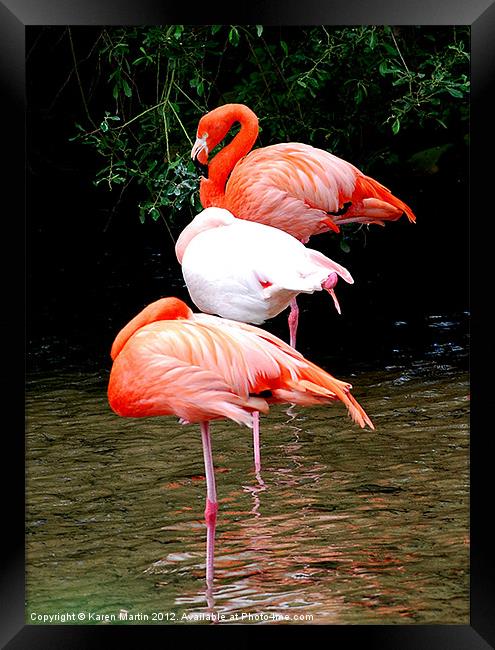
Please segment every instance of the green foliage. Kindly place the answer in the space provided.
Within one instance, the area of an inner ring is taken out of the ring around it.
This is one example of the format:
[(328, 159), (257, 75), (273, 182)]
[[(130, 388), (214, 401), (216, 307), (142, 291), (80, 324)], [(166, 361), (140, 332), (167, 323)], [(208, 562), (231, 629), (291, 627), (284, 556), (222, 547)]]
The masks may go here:
[[(399, 149), (408, 159), (418, 151), (445, 144), (440, 133), (450, 129), (467, 133), (469, 80), (469, 27), (399, 27), (377, 26), (339, 27), (274, 27), (234, 25), (185, 26), (187, 25), (104, 28), (88, 59), (99, 72), (99, 78), (91, 80), (92, 100), (85, 103), (89, 88), (81, 88), (86, 124), (78, 124), (74, 139), (90, 146), (101, 156), (102, 165), (93, 182), (111, 190), (120, 185), (120, 195), (131, 184), (142, 185), (139, 219), (164, 217), (169, 225), (182, 212), (192, 215), (200, 211), (198, 191), (199, 180), (189, 156), (200, 116), (225, 102), (246, 103), (260, 118), (260, 146), (288, 140), (304, 142), (327, 149), (372, 173), (374, 165), (397, 165)], [(423, 133), (428, 140), (417, 141)], [(349, 246), (342, 240), (343, 251)]]

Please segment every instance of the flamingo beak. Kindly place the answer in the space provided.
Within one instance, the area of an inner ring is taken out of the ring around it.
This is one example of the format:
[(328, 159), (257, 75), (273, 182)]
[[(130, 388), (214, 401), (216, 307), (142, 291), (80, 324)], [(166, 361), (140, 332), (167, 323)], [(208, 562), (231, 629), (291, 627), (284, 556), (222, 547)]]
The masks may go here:
[(341, 314), (341, 309), (337, 298), (334, 290), (332, 289), (331, 289), (328, 291), (330, 295), (331, 295), (334, 302), (334, 305), (339, 315)]
[(338, 276), (336, 272), (332, 272), (328, 277), (322, 284), (322, 288), (326, 290), (332, 297), (335, 307), (339, 315), (341, 314), (341, 309), (337, 298), (334, 289), (338, 281)]
[(191, 157), (195, 165), (200, 173), (206, 178), (208, 178), (208, 147), (206, 142), (206, 138), (197, 138), (195, 142), (191, 151)]

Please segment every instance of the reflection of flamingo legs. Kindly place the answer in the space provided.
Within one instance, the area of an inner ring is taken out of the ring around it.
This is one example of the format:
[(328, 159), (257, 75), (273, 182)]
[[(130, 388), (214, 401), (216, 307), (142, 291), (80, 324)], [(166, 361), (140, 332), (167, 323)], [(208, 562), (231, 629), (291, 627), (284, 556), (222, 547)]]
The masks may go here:
[(207, 526), (206, 570), (206, 577), (207, 585), (213, 581), (214, 571), (214, 552), (215, 536), (216, 518), (218, 509), (211, 445), (211, 439), (208, 422), (201, 422), (201, 431), (206, 478), (207, 488), (207, 496), (205, 512), (205, 518)]
[(205, 593), (208, 610), (212, 617), (212, 623), (217, 623), (218, 621), (216, 614), (215, 605), (215, 601), (213, 591), (213, 581), (206, 583), (206, 588)]
[(253, 498), (254, 505), (250, 512), (256, 517), (260, 516), (259, 510), (260, 504), (260, 499), (258, 495), (259, 492), (266, 491), (267, 487), (262, 478), (260, 473), (256, 472), (255, 476), (258, 485), (248, 486), (243, 486), (244, 491), (249, 492)]
[(259, 425), (259, 412), (253, 412), (253, 441), (254, 453), (255, 473), (259, 474), (261, 469), (260, 450)]
[(207, 604), (211, 609), (214, 605), (213, 591), (214, 573), (214, 552), (215, 544), (216, 522), (216, 512), (213, 519), (207, 522), (207, 531), (206, 554), (206, 592)]

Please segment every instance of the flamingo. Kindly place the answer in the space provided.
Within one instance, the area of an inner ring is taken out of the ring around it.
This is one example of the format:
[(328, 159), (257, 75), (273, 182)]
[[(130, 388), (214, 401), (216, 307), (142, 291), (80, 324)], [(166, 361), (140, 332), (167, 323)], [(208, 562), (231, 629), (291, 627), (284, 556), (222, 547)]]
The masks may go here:
[(151, 303), (132, 319), (116, 336), (111, 349), (112, 366), (108, 386), (108, 402), (113, 411), (122, 417), (177, 416), (182, 424), (200, 423), (207, 489), (205, 516), (207, 527), (206, 582), (212, 585), (215, 525), (218, 508), (209, 424), (211, 420), (226, 418), (253, 427), (253, 411), (268, 413), (270, 403), (295, 403), (301, 405), (327, 404), (339, 400), (344, 403), (352, 420), (361, 427), (375, 428), (368, 416), (350, 392), (352, 385), (339, 380), (306, 359), (293, 348), (268, 332), (248, 324), (193, 312), (183, 301), (173, 297), (166, 297)]
[[(353, 279), (346, 269), (317, 251), (307, 248), (299, 241), (284, 231), (259, 223), (237, 219), (227, 210), (220, 208), (207, 208), (195, 217), (191, 223), (182, 231), (176, 243), (176, 252), (191, 299), (201, 311), (244, 322), (259, 324), (283, 311), (300, 292), (309, 293), (324, 289), (329, 292), (339, 313), (340, 307), (334, 289), (339, 276), (349, 283), (353, 283)], [(255, 470), (258, 475), (261, 470), (259, 416), (256, 412), (253, 427), (253, 442)], [(289, 318), (290, 345), (295, 348), (296, 342), (296, 324)]]
[[(350, 163), (326, 151), (301, 143), (280, 143), (250, 151), (258, 136), (258, 118), (252, 110), (241, 104), (227, 104), (214, 109), (199, 120), (196, 140), (191, 152), (192, 159), (207, 173), (200, 181), (200, 199), (203, 207), (223, 207), (239, 218), (267, 224), (285, 231), (306, 243), (311, 236), (331, 230), (339, 231), (339, 225), (353, 222), (384, 225), (384, 221), (395, 221), (405, 213), (411, 223), (416, 220), (412, 210), (379, 182), (367, 176)], [(208, 154), (221, 142), (235, 122), (240, 122), (240, 130), (233, 140), (209, 161)]]
[[(191, 299), (201, 311), (231, 319), (259, 325), (281, 313), (299, 293), (311, 293), (325, 289), (331, 294), (337, 311), (341, 311), (334, 289), (339, 277), (352, 285), (353, 278), (347, 269), (315, 250), (308, 248), (295, 238), (283, 231), (260, 223), (238, 219), (225, 209), (212, 207), (202, 211), (184, 228), (176, 243), (175, 249)], [(290, 346), (295, 347), (297, 332), (290, 326)]]
[[(381, 225), (388, 221), (396, 221), (405, 213), (411, 223), (417, 220), (411, 209), (382, 184), (363, 173), (352, 164), (330, 153), (306, 144), (290, 142), (272, 145), (251, 151), (258, 135), (258, 117), (246, 105), (231, 103), (218, 107), (200, 118), (191, 157), (204, 173), (200, 181), (200, 199), (203, 207), (221, 207), (227, 209), (237, 218), (263, 223), (287, 232), (306, 244), (311, 236), (332, 230), (338, 232), (340, 225), (350, 223), (376, 224)], [(208, 155), (223, 139), (236, 121), (241, 124), (240, 130), (230, 143), (224, 147), (209, 161)], [(299, 311), (295, 297), (291, 303), (289, 325), (297, 331)]]

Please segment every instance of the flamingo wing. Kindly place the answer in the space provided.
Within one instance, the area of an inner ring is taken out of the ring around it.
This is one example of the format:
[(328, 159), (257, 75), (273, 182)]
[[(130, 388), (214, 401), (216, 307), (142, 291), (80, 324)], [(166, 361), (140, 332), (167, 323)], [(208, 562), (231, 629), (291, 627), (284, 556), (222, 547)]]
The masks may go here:
[(266, 400), (250, 396), (250, 383), (246, 376), (247, 369), (242, 353), (227, 336), (223, 336), (221, 331), (214, 332), (192, 321), (160, 321), (146, 325), (133, 335), (115, 360), (111, 371), (108, 394), (111, 407), (120, 415), (138, 417), (157, 415), (176, 415), (185, 422), (197, 422), (226, 417), (249, 426), (252, 424), (251, 411), (267, 412), (268, 407)]
[(288, 293), (284, 302), (275, 308), (273, 299), (269, 300), (265, 293), (266, 287), (273, 287), (275, 280), (272, 276), (273, 256), (283, 258), (282, 251), (275, 246), (269, 248), (267, 238), (272, 230), (278, 242), (279, 235), (292, 239), (287, 234), (257, 223), (235, 220), (236, 224), (213, 228), (199, 233), (188, 243), (182, 258), (182, 271), (192, 300), (201, 311), (239, 320), (254, 322), (260, 324), (286, 307), (294, 293)]
[[(331, 272), (335, 272), (348, 282), (352, 283), (352, 278), (347, 270), (318, 252), (304, 247), (302, 243), (287, 233), (267, 225), (233, 218), (233, 223), (200, 232), (189, 241), (182, 256), (182, 270), (191, 298), (201, 311), (243, 321), (259, 324), (283, 311), (298, 293), (312, 293), (319, 290)], [(210, 212), (218, 208), (208, 208)], [(187, 228), (192, 228), (194, 221)]]
[[(340, 400), (344, 403), (353, 421), (363, 428), (367, 425), (374, 430), (374, 426), (364, 410), (350, 393), (352, 387), (350, 383), (339, 380), (303, 357), (299, 352), (277, 337), (264, 330), (248, 324), (205, 314), (195, 314), (194, 319), (198, 322), (215, 327), (220, 326), (234, 338), (242, 349), (249, 368), (258, 368), (254, 376), (255, 381), (252, 390), (258, 392), (270, 390), (272, 395), (267, 398), (268, 402), (286, 402), (304, 405), (324, 404), (330, 401)], [(278, 373), (268, 375), (259, 361), (270, 358), (271, 369), (278, 367)]]
[(352, 222), (377, 223), (397, 219), (405, 212), (411, 221), (415, 220), (412, 211), (386, 188), (351, 164), (327, 152), (302, 143), (282, 143), (254, 150), (238, 162), (234, 168), (225, 188), (225, 207), (239, 218), (258, 221), (286, 231), (302, 241), (307, 241), (311, 235), (332, 229), (338, 230), (337, 224)]
[[(247, 324), (204, 314), (193, 314), (185, 304), (174, 298), (165, 298), (147, 306), (121, 331), (126, 338), (115, 352), (108, 388), (108, 397), (111, 408), (119, 415), (130, 417), (143, 417), (155, 415), (176, 415), (184, 422), (202, 422), (219, 418), (227, 418), (252, 426), (252, 411), (268, 412), (268, 402), (293, 402), (299, 404), (319, 404), (339, 399), (345, 404), (353, 420), (361, 426), (373, 426), (363, 409), (350, 394), (351, 384), (336, 379), (322, 369), (308, 361), (297, 351), (272, 334)], [(147, 323), (139, 328), (139, 322)]]

